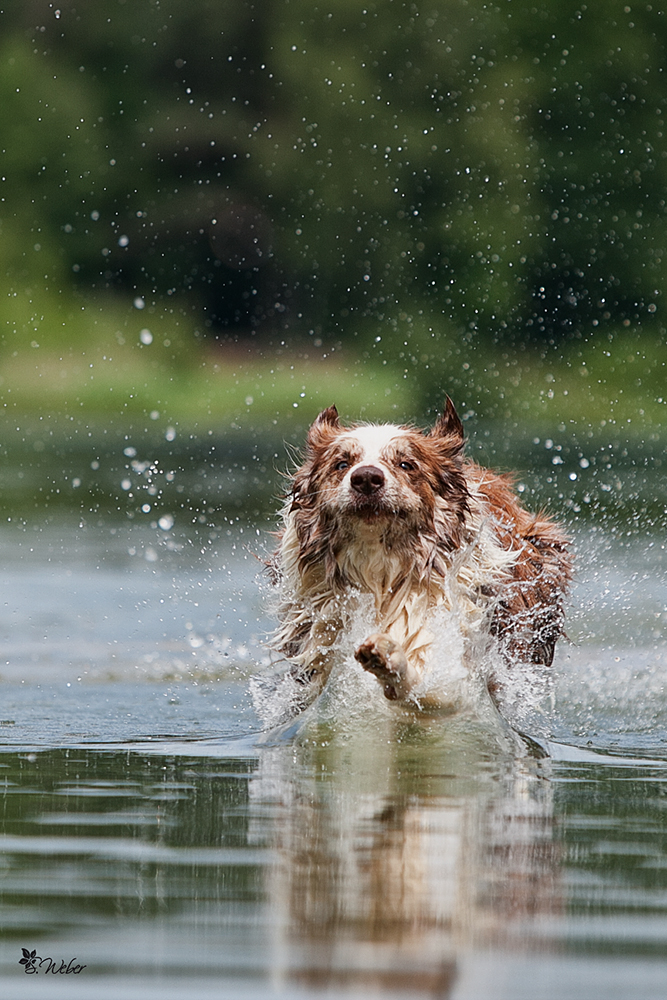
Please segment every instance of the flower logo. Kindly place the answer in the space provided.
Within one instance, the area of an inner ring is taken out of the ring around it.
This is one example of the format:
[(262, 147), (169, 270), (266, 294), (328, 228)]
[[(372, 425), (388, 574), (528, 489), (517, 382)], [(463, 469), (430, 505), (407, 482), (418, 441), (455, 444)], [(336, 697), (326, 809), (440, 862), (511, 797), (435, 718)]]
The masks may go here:
[(24, 970), (26, 974), (37, 973), (37, 969), (35, 965), (35, 962), (40, 960), (36, 953), (36, 949), (32, 950), (32, 953), (25, 948), (22, 948), (23, 957), (19, 960), (19, 964), (26, 966)]

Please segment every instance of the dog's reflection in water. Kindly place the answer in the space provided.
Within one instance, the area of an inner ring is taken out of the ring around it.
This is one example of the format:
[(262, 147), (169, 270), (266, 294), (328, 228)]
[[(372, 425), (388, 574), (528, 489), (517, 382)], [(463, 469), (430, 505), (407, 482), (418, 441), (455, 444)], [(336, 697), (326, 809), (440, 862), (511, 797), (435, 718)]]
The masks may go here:
[(515, 754), (499, 737), (462, 715), (443, 724), (442, 719), (389, 720), (342, 733), (321, 725), (306, 727), (291, 743), (266, 749), (250, 791), (256, 808), (273, 811), (276, 862), (269, 870), (267, 891), (278, 931), (272, 964), (279, 979), (346, 996), (349, 992), (448, 997), (457, 976), (458, 956), (476, 946), (516, 943), (527, 920), (561, 909), (556, 847), (552, 837), (550, 785), (542, 773), (549, 764)]

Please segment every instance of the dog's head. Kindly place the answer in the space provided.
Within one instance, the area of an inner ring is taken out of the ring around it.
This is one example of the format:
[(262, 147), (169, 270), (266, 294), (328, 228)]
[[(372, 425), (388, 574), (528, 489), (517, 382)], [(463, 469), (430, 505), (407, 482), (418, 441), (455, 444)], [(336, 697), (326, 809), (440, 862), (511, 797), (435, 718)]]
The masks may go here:
[(338, 526), (344, 535), (367, 533), (372, 528), (393, 545), (400, 534), (406, 543), (418, 533), (436, 534), (441, 545), (456, 547), (467, 508), (467, 492), (461, 457), (464, 444), (463, 427), (449, 397), (443, 413), (429, 433), (411, 427), (383, 424), (343, 426), (334, 406), (321, 412), (308, 432), (306, 460), (295, 474), (291, 509), (307, 536), (319, 521), (320, 530), (325, 521), (333, 531)]

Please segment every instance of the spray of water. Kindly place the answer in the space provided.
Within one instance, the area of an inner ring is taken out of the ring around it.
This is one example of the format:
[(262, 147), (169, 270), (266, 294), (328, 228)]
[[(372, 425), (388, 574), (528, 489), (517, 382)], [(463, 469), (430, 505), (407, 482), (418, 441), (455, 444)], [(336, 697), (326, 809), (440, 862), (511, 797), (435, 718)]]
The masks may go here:
[[(453, 720), (473, 720), (505, 739), (510, 731), (506, 718), (519, 729), (526, 718), (528, 707), (533, 708), (544, 695), (544, 683), (539, 683), (518, 665), (512, 671), (483, 633), (471, 636), (464, 633), (458, 614), (436, 608), (429, 625), (433, 640), (422, 679), (406, 705), (388, 701), (376, 678), (363, 669), (354, 657), (354, 650), (368, 635), (377, 630), (377, 619), (370, 595), (357, 595), (350, 600), (347, 626), (338, 637), (334, 649), (334, 664), (326, 684), (314, 701), (287, 663), (275, 665), (274, 672), (255, 675), (250, 684), (255, 710), (268, 734), (288, 737), (313, 731), (313, 727), (336, 725), (338, 732), (385, 730), (388, 724), (420, 716), (450, 728)], [(502, 670), (507, 689), (503, 711), (508, 713), (504, 719), (488, 693), (488, 678)]]

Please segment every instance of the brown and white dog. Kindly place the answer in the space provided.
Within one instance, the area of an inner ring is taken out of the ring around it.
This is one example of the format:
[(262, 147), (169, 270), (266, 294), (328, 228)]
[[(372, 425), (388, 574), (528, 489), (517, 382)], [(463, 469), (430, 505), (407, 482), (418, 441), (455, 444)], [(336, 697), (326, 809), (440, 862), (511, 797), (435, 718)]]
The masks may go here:
[[(308, 431), (305, 460), (293, 475), (279, 545), (271, 564), (280, 589), (279, 626), (271, 645), (292, 663), (291, 676), (302, 688), (301, 708), (322, 690), (332, 669), (339, 638), (349, 624), (352, 604), (362, 596), (374, 607), (375, 629), (354, 651), (355, 659), (379, 681), (388, 700), (437, 706), (438, 696), (424, 692), (422, 681), (433, 641), (432, 620), (436, 610), (455, 616), (464, 637), (481, 636), (500, 650), (506, 662), (519, 660), (550, 666), (564, 620), (564, 600), (572, 573), (567, 538), (554, 521), (521, 508), (508, 477), (493, 473), (463, 458), (463, 427), (450, 398), (431, 432), (389, 424), (341, 425), (335, 406), (322, 411)], [(493, 692), (496, 680), (488, 678), (489, 689)]]

